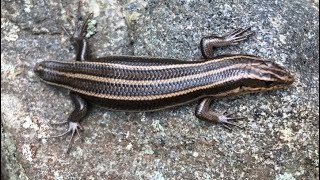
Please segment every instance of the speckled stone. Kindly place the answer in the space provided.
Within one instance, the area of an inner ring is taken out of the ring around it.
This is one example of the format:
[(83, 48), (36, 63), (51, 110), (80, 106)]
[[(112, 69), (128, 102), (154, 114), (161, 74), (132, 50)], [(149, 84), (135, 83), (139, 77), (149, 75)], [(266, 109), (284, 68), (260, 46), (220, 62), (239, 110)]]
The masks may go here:
[(192, 60), (201, 58), (199, 43), (201, 37), (214, 34), (224, 34), (236, 28), (251, 26), (255, 35), (239, 45), (218, 49), (216, 55), (242, 53), (255, 55), (274, 60), (291, 71), (295, 76), (296, 81), (290, 89), (225, 98), (216, 101), (212, 107), (218, 111), (225, 109), (237, 116), (245, 116), (249, 119), (237, 122), (246, 128), (230, 131), (217, 124), (202, 121), (193, 116), (195, 103), (158, 112), (146, 113), (112, 112), (93, 106), (82, 124), (85, 130), (81, 133), (85, 139), (84, 143), (77, 137), (70, 154), (66, 154), (67, 141), (71, 136), (55, 139), (38, 139), (50, 135), (61, 133), (68, 127), (49, 125), (50, 121), (57, 122), (66, 120), (73, 107), (67, 91), (44, 84), (36, 77), (32, 70), (36, 62), (47, 60), (65, 61), (74, 59), (74, 51), (67, 36), (61, 29), (61, 24), (71, 31), (74, 27), (68, 23), (67, 17), (76, 16), (77, 2), (61, 1), (1, 1), (1, 166), (2, 176), (14, 179), (319, 179), (319, 173), (319, 12), (317, 0), (313, 3), (305, 0), (288, 1), (250, 0), (237, 1), (231, 0), (218, 1), (206, 0), (174, 0), (170, 1), (140, 0), (120, 1), (84, 0), (82, 9), (83, 15), (93, 11), (97, 34), (89, 39), (93, 57), (100, 57), (117, 54), (177, 58)]

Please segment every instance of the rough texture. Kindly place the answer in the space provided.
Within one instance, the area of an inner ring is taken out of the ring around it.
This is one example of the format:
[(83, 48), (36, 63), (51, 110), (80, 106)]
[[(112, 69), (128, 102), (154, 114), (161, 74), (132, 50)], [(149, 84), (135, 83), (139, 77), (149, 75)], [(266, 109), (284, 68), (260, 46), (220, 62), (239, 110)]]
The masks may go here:
[(237, 116), (247, 116), (249, 120), (237, 122), (247, 128), (230, 131), (219, 125), (198, 120), (193, 114), (195, 104), (152, 113), (138, 113), (112, 112), (94, 107), (83, 121), (85, 142), (76, 139), (74, 147), (69, 155), (65, 154), (68, 138), (37, 140), (39, 138), (65, 131), (66, 127), (49, 126), (49, 121), (65, 121), (72, 108), (67, 92), (47, 85), (39, 81), (32, 71), (34, 63), (45, 60), (71, 60), (74, 56), (68, 37), (60, 28), (61, 24), (72, 30), (65, 19), (76, 11), (77, 3), (54, 1), (1, 1), (1, 152), (1, 173), (13, 179), (188, 179), (319, 179), (319, 173), (319, 99), (319, 9), (308, 1), (298, 0), (294, 1), (278, 0), (211, 1), (175, 0), (168, 3), (151, 0), (147, 1), (133, 0), (128, 1), (102, 0), (84, 1), (82, 12), (94, 12), (98, 33), (90, 39), (93, 56), (100, 57), (112, 54), (120, 54), (190, 59), (197, 59), (201, 57), (198, 45), (201, 37), (215, 33), (223, 34), (239, 27), (251, 26), (256, 35), (239, 45), (217, 50), (215, 54), (228, 54), (245, 53), (273, 59), (292, 71), (297, 80), (292, 87), (286, 90), (227, 98), (216, 101), (213, 107), (218, 110), (227, 109), (230, 113), (235, 112)]

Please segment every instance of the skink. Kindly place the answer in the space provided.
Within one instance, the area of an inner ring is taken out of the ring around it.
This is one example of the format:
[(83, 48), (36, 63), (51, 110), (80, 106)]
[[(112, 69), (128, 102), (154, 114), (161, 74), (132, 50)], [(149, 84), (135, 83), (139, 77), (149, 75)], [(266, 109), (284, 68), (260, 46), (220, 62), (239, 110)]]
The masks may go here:
[(199, 100), (195, 113), (198, 118), (216, 122), (226, 125), (236, 125), (231, 120), (238, 119), (211, 111), (209, 107), (212, 99), (241, 94), (273, 90), (287, 87), (294, 82), (294, 78), (289, 72), (272, 61), (266, 60), (256, 56), (246, 55), (213, 56), (213, 49), (217, 47), (221, 47), (235, 44), (246, 39), (250, 35), (249, 28), (243, 29), (238, 29), (224, 36), (211, 36), (202, 38), (200, 44), (202, 54), (204, 59), (196, 61), (187, 61), (175, 59), (128, 56), (111, 56), (102, 58), (90, 59), (87, 40), (84, 36), (89, 16), (80, 28), (79, 26), (71, 38), (74, 43), (77, 51), (75, 61), (66, 62), (52, 61), (44, 61), (36, 64), (34, 70), (41, 80), (48, 84), (61, 87), (70, 90), (70, 95), (75, 107), (68, 119), (69, 128), (67, 132), (59, 136), (72, 132), (72, 136), (81, 128), (80, 122), (87, 113), (87, 102), (101, 106), (110, 110), (123, 111), (154, 111), (177, 106)]

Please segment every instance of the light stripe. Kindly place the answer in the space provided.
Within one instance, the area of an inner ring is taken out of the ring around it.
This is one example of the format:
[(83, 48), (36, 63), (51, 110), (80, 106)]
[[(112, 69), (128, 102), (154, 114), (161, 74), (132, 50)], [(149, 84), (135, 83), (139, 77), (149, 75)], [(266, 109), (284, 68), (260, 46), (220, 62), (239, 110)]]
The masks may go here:
[(236, 64), (218, 69), (216, 69), (200, 73), (187, 76), (178, 77), (174, 78), (163, 79), (149, 80), (129, 80), (117, 78), (109, 78), (98, 76), (84, 74), (63, 72), (52, 70), (49, 71), (50, 73), (59, 75), (71, 78), (75, 78), (84, 80), (88, 80), (100, 82), (105, 82), (114, 84), (118, 84), (139, 85), (157, 85), (161, 84), (174, 83), (188, 81), (208, 76), (213, 76), (222, 72), (234, 69), (234, 70), (238, 68), (244, 70), (246, 70), (246, 66), (248, 66), (249, 65), (244, 63), (242, 64)]
[(85, 60), (85, 55), (87, 48), (87, 43), (85, 40), (81, 42), (83, 42), (83, 45), (82, 43), (83, 47), (80, 49), (82, 49), (81, 54), (81, 61)]
[(229, 77), (224, 79), (224, 80), (207, 85), (202, 86), (198, 86), (188, 89), (172, 93), (155, 95), (145, 96), (122, 96), (112, 95), (101, 93), (95, 93), (89, 92), (85, 90), (77, 89), (67, 85), (64, 85), (50, 82), (43, 80), (44, 81), (49, 84), (65, 88), (73, 91), (79, 93), (89, 96), (95, 97), (98, 98), (110, 99), (119, 100), (138, 101), (155, 100), (161, 99), (170, 98), (183, 95), (194, 92), (195, 91), (201, 90), (214, 88), (216, 86), (233, 80), (234, 81), (238, 80), (242, 78), (241, 76), (237, 77)]
[(72, 64), (77, 65), (75, 64), (88, 65), (99, 65), (103, 67), (104, 68), (115, 68), (129, 70), (151, 70), (149, 71), (158, 70), (170, 69), (181, 68), (193, 67), (196, 68), (202, 66), (208, 66), (208, 64), (212, 63), (216, 63), (227, 60), (242, 59), (246, 59), (244, 58), (255, 60), (259, 60), (260, 63), (263, 62), (261, 58), (249, 56), (241, 55), (237, 56), (233, 56), (221, 57), (223, 58), (209, 60), (197, 63), (183, 64), (172, 64), (161, 66), (145, 66), (133, 65), (129, 65), (114, 63), (102, 62), (86, 61), (77, 62), (79, 61), (68, 62), (54, 61), (51, 62), (55, 62), (63, 64)]
[[(261, 67), (251, 67), (251, 70), (255, 70), (255, 72), (259, 72), (260, 74), (260, 72), (266, 74), (271, 74), (278, 78), (279, 79), (286, 80), (286, 78), (275, 73), (274, 72), (265, 70), (266, 69), (261, 69)], [(256, 76), (256, 79), (267, 80), (268, 78), (269, 77), (265, 77), (262, 75), (260, 76)]]

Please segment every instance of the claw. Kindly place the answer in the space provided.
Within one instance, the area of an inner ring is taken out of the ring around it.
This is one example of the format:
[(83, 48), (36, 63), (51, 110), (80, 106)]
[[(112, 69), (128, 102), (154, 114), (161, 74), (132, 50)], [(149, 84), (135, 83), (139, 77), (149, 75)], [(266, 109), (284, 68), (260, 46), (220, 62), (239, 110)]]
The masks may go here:
[[(79, 130), (83, 130), (83, 128), (80, 124), (79, 122), (69, 122), (69, 127), (67, 131), (61, 134), (52, 136), (44, 137), (44, 139), (55, 138), (62, 137), (66, 135), (71, 132), (71, 137), (68, 143), (67, 153), (69, 153), (71, 148), (74, 141), (73, 141), (75, 133), (76, 132), (80, 139), (84, 140), (84, 139), (80, 134)], [(60, 123), (54, 123), (57, 124), (64, 124), (67, 122), (62, 122)]]
[[(228, 34), (222, 37), (227, 41), (229, 41), (232, 45), (236, 45), (239, 42), (246, 40), (250, 35), (254, 34), (254, 32), (248, 32), (248, 30), (252, 27), (250, 26), (244, 29), (240, 28), (235, 30)], [(249, 33), (246, 33), (247, 32)], [(244, 34), (245, 33), (247, 34)]]
[(68, 121), (65, 121), (53, 123), (50, 121), (50, 125), (60, 125), (68, 123)]
[(233, 113), (229, 113), (225, 116), (229, 118), (231, 116), (235, 114), (235, 112), (231, 112)]
[(233, 36), (237, 36), (243, 34), (243, 33), (249, 31), (247, 30), (251, 29), (252, 26), (250, 26), (242, 30)]
[(73, 145), (73, 140), (75, 131), (79, 132), (77, 131), (79, 130), (73, 130), (71, 136), (71, 137), (68, 143), (67, 148), (68, 146), (66, 153), (68, 154), (70, 152), (71, 148), (71, 141)]
[(52, 136), (44, 137), (45, 139), (54, 138), (62, 137), (66, 135), (71, 131), (69, 130), (61, 134)]
[(223, 116), (227, 111), (227, 109), (223, 109), (221, 113)]
[(245, 127), (241, 126), (240, 126), (232, 122), (229, 121), (232, 121), (237, 120), (246, 119), (246, 117), (227, 117), (229, 116), (234, 114), (234, 113), (226, 115), (222, 115), (226, 112), (222, 113), (223, 114), (219, 116), (219, 118), (218, 122), (220, 123), (226, 128), (230, 130), (232, 129), (228, 126), (234, 126), (239, 128), (242, 129)]
[(233, 130), (228, 126), (226, 124), (222, 124), (223, 127), (231, 131)]
[(240, 31), (244, 29), (240, 28), (237, 28), (239, 29), (236, 29), (232, 31), (224, 36), (222, 37), (234, 36)]
[(223, 124), (225, 128), (226, 125), (228, 128), (228, 125), (234, 126), (238, 128), (243, 129), (244, 127), (236, 124), (229, 121), (225, 121)]
[(247, 37), (242, 38), (233, 40), (231, 45), (237, 45), (238, 43), (247, 39)]
[(67, 37), (68, 35), (70, 39), (72, 36), (67, 30), (65, 27), (66, 26), (60, 25), (61, 27), (67, 35)]
[(232, 130), (232, 128), (228, 126), (234, 126), (241, 129), (245, 127), (241, 126), (240, 126), (236, 124), (229, 121), (227, 120), (235, 120), (238, 118), (226, 118), (226, 120), (220, 121), (224, 127), (228, 129), (228, 130)]
[(253, 32), (251, 32), (249, 33), (241, 36), (237, 36), (235, 40), (235, 42), (240, 41), (247, 39), (249, 35), (253, 34)]

